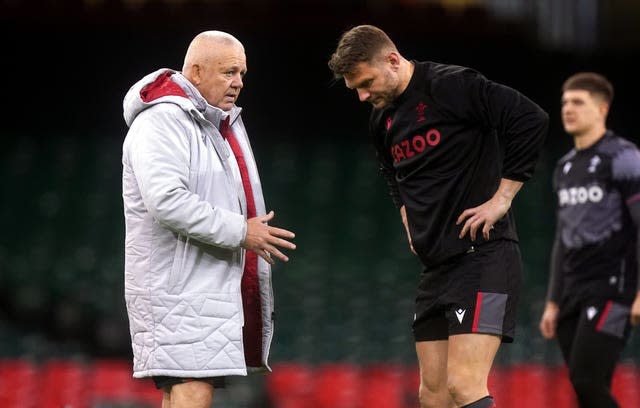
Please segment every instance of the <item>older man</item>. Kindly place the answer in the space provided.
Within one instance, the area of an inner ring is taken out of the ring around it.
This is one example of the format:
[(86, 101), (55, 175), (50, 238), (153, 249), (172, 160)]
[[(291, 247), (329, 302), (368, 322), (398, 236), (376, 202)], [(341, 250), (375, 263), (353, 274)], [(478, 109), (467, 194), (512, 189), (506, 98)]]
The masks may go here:
[(206, 31), (197, 35), (188, 47), (181, 72), (162, 68), (146, 76), (131, 87), (124, 99), (124, 116), (129, 129), (123, 145), (123, 195), (126, 230), (125, 259), (125, 290), (134, 359), (134, 378), (152, 377), (158, 388), (163, 390), (163, 408), (211, 407), (215, 387), (224, 386), (224, 377), (232, 375), (245, 375), (249, 372), (269, 370), (267, 358), (273, 333), (273, 307), (270, 266), (276, 259), (289, 260), (281, 249), (295, 249), (293, 232), (267, 225), (274, 217), (273, 210), (267, 214), (258, 171), (239, 109), (236, 104), (247, 69), (244, 47), (234, 36), (220, 31)]

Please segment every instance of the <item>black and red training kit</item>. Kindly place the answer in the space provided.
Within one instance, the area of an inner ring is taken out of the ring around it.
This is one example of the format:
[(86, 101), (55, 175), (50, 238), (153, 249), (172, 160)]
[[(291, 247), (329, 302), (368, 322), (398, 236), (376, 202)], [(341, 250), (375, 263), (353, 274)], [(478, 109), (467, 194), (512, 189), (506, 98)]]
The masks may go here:
[(557, 225), (555, 242), (552, 254), (551, 271), (548, 299), (559, 304), (595, 299), (609, 299), (628, 305), (632, 304), (638, 289), (638, 257), (640, 247), (640, 152), (634, 144), (609, 130), (598, 142), (588, 148), (580, 150), (573, 149), (558, 161), (554, 173), (553, 186), (557, 196)]
[[(465, 209), (472, 208), (489, 200), (496, 191), (502, 178), (525, 182), (531, 178), (548, 129), (549, 115), (531, 100), (514, 89), (490, 80), (471, 68), (437, 63), (413, 61), (415, 70), (406, 90), (397, 98), (392, 106), (373, 110), (370, 120), (370, 132), (380, 165), (380, 170), (387, 181), (392, 199), (397, 207), (405, 205), (413, 247), (426, 267), (433, 266), (452, 256), (463, 253), (484, 240), (480, 233), (475, 244), (467, 235), (464, 239), (457, 238), (462, 227), (455, 224), (456, 220)], [(502, 239), (518, 240), (513, 214), (511, 210), (495, 224), (489, 240)]]
[(585, 149), (573, 149), (558, 161), (554, 172), (553, 186), (557, 196), (557, 229), (552, 255), (548, 299), (559, 305), (556, 335), (581, 407), (615, 408), (619, 406), (611, 392), (611, 387), (614, 371), (631, 333), (630, 313), (638, 288), (638, 256), (640, 248), (640, 152), (636, 145), (608, 130), (596, 143)]

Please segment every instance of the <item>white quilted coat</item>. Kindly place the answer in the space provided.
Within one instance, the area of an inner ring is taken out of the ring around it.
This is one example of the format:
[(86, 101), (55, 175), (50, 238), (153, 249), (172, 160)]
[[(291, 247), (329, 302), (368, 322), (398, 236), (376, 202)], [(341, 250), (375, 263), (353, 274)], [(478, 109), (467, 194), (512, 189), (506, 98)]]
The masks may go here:
[[(269, 265), (260, 257), (258, 270), (262, 313), (262, 366), (246, 367), (242, 334), (243, 318), (241, 287), (244, 251), (240, 246), (246, 231), (244, 191), (237, 178), (235, 158), (218, 131), (220, 121), (230, 115), (233, 129), (244, 151), (253, 188), (258, 215), (266, 213), (257, 169), (238, 107), (226, 112), (208, 105), (195, 88), (179, 73), (164, 68), (148, 75), (131, 87), (124, 99), (124, 116), (129, 129), (123, 144), (122, 188), (126, 229), (125, 252), (125, 291), (134, 359), (134, 377), (161, 376), (198, 377), (244, 375), (252, 371), (269, 370), (267, 359), (273, 332), (273, 298)], [(154, 93), (143, 94), (151, 88), (155, 88)], [(163, 73), (168, 80), (160, 81)]]

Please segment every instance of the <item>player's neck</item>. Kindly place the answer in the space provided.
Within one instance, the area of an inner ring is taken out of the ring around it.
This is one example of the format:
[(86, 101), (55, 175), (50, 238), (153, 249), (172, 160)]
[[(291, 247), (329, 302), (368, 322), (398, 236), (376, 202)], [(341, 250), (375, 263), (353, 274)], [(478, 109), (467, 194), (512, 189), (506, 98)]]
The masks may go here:
[(588, 148), (592, 146), (596, 143), (605, 135), (606, 131), (606, 126), (597, 126), (587, 132), (576, 135), (573, 137), (576, 150), (583, 150)]
[(412, 62), (403, 58), (401, 61), (400, 70), (401, 70), (399, 75), (400, 77), (400, 81), (399, 94), (402, 94), (406, 89), (413, 75), (415, 67)]

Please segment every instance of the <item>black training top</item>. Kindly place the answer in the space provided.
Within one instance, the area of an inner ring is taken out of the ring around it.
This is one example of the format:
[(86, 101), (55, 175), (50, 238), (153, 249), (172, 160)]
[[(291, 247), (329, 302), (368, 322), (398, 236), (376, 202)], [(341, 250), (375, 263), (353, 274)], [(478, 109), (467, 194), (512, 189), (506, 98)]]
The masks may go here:
[[(467, 235), (464, 239), (457, 238), (462, 227), (455, 224), (462, 211), (479, 205), (490, 199), (497, 190), (501, 177), (524, 182), (531, 177), (548, 129), (549, 115), (532, 101), (514, 89), (489, 80), (477, 71), (465, 67), (428, 62), (414, 62), (415, 70), (406, 90), (397, 99), (392, 106), (382, 109), (373, 109), (370, 120), (370, 132), (380, 165), (380, 169), (389, 186), (391, 196), (397, 207), (405, 205), (414, 248), (426, 266), (434, 265), (451, 256), (467, 251), (473, 243)], [(512, 210), (494, 225), (490, 239), (504, 238), (518, 240)], [(478, 233), (477, 243), (485, 240)]]
[(640, 153), (634, 144), (616, 135), (610, 130), (600, 140), (588, 148), (580, 150), (573, 149), (558, 161), (553, 175), (553, 188), (557, 195), (557, 223), (556, 236), (552, 258), (549, 300), (559, 303), (570, 297), (575, 299), (594, 298), (618, 300), (629, 304), (635, 297), (637, 286), (637, 272), (638, 232), (640, 225), (635, 225), (640, 217)]

